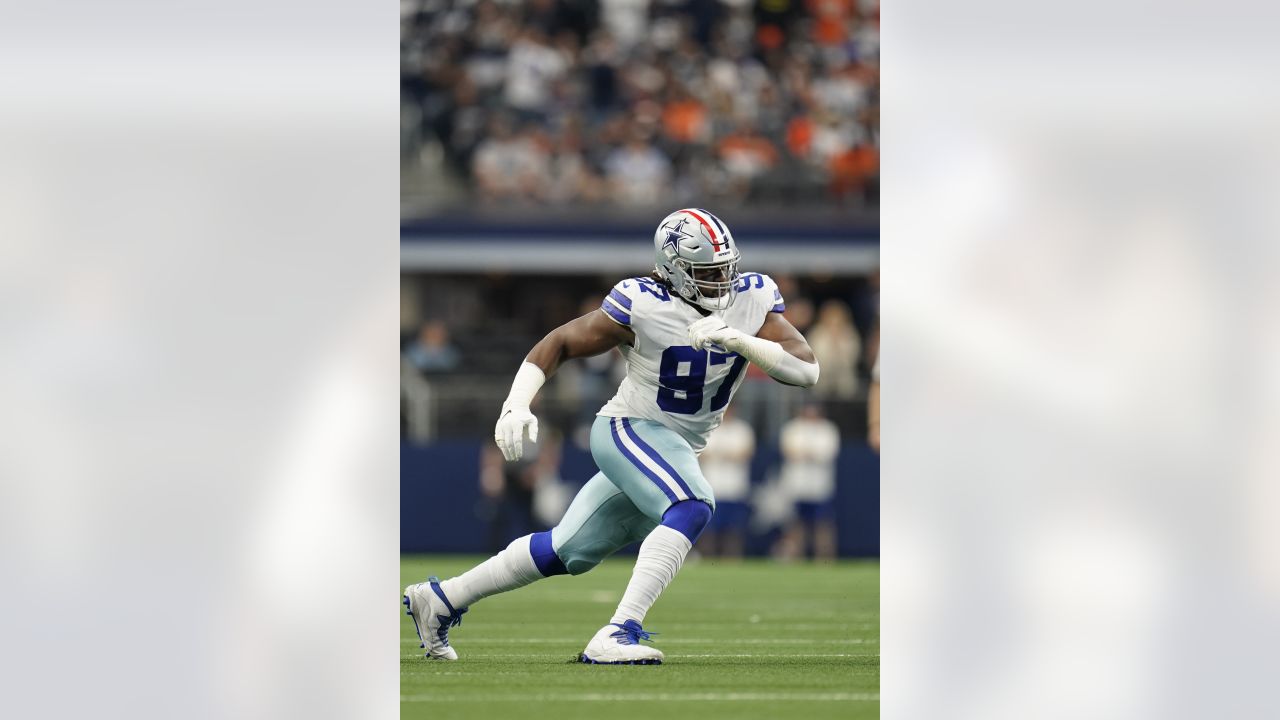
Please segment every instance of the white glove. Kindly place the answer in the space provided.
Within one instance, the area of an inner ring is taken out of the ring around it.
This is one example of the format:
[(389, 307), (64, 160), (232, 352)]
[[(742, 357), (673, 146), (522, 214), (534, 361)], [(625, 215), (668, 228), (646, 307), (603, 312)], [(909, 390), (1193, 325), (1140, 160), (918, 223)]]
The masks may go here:
[(515, 377), (507, 400), (503, 404), (499, 419), (495, 428), (495, 441), (507, 461), (520, 460), (523, 454), (523, 437), (527, 427), (530, 442), (536, 443), (538, 431), (537, 421), (529, 408), (532, 399), (545, 380), (545, 375), (539, 367), (526, 361), (522, 364)]
[(730, 347), (743, 333), (728, 326), (723, 319), (715, 315), (711, 315), (700, 319), (691, 324), (688, 329), (688, 336), (693, 347), (700, 350), (705, 349), (711, 349), (721, 351), (737, 351)]
[(505, 403), (495, 429), (495, 441), (507, 461), (513, 461), (521, 459), (523, 452), (523, 440), (526, 428), (528, 428), (529, 441), (533, 443), (537, 442), (538, 426), (537, 420), (528, 407), (510, 407)]

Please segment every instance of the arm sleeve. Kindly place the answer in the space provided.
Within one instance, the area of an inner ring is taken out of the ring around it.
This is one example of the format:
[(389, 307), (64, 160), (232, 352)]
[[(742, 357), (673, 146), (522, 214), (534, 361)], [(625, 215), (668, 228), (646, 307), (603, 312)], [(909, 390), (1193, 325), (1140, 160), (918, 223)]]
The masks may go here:
[(737, 352), (759, 367), (776, 380), (792, 385), (803, 387), (811, 387), (817, 382), (819, 375), (819, 366), (816, 362), (812, 363), (805, 362), (785, 351), (780, 343), (739, 333), (726, 344), (728, 349)]

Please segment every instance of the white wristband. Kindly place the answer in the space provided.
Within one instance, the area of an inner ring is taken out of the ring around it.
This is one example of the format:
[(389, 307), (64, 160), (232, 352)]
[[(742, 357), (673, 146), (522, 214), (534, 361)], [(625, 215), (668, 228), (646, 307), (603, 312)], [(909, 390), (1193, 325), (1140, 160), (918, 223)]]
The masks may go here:
[(546, 377), (542, 369), (532, 363), (525, 360), (517, 372), (506, 400), (503, 405), (504, 410), (509, 407), (527, 409), (538, 391), (545, 382)]

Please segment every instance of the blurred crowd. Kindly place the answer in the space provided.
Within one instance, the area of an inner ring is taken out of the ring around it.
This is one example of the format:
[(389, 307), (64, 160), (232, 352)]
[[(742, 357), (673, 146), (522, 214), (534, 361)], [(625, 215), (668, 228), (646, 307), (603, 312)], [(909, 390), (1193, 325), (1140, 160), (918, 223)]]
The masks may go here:
[(812, 202), (863, 207), (878, 204), (879, 144), (879, 0), (402, 0), (402, 144), (407, 164), (434, 156), (477, 200), (506, 205), (611, 204), (641, 206), (686, 202)]

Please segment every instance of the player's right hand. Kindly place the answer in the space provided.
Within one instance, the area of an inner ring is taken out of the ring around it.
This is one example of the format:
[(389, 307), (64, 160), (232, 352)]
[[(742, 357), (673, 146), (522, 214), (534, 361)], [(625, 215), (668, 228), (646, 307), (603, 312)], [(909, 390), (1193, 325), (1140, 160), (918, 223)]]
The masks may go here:
[(688, 328), (687, 332), (691, 345), (698, 350), (711, 349), (721, 351), (725, 350), (725, 345), (736, 331), (729, 327), (722, 318), (715, 315), (710, 315), (693, 322)]
[(513, 461), (521, 459), (523, 452), (523, 440), (526, 428), (528, 428), (529, 441), (533, 443), (537, 442), (538, 426), (537, 419), (527, 407), (509, 407), (505, 405), (495, 428), (495, 441), (507, 461)]

